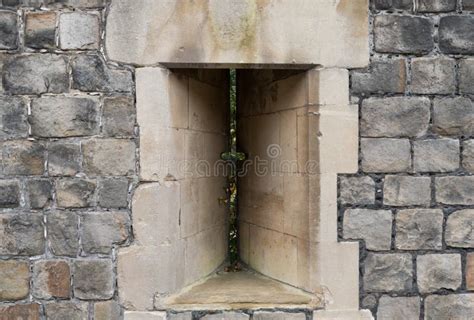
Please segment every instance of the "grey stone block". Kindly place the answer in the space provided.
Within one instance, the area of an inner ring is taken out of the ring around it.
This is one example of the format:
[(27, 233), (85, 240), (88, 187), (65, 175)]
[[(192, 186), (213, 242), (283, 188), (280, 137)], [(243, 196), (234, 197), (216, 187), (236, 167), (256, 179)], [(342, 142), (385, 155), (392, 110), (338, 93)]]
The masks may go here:
[(456, 8), (456, 4), (457, 4), (456, 0), (418, 0), (418, 4), (417, 9), (418, 12), (447, 12), (454, 11)]
[(454, 16), (445, 16), (440, 19), (439, 30), (439, 45), (442, 52), (454, 54), (474, 54), (474, 34), (472, 31), (474, 27), (474, 16), (467, 15), (465, 16), (456, 15)]
[(460, 254), (427, 254), (417, 256), (417, 283), (420, 293), (428, 293), (435, 292), (441, 289), (456, 290), (461, 286), (462, 281), (461, 258)]
[(430, 295), (425, 300), (425, 320), (455, 319), (471, 319), (474, 312), (474, 294), (451, 294), (447, 295)]
[(2, 96), (0, 99), (0, 140), (6, 139), (17, 138), (26, 138), (28, 135), (27, 111), (27, 106), (24, 100), (20, 98), (16, 97), (12, 97)]
[(433, 109), (433, 131), (442, 135), (464, 135), (469, 136), (474, 134), (474, 106), (472, 102), (469, 98), (461, 97), (457, 97), (455, 98), (440, 98), (434, 100)]
[(379, 303), (377, 313), (377, 320), (393, 320), (397, 319), (404, 320), (418, 320), (420, 315), (420, 297), (397, 297), (383, 296), (379, 299)]
[(74, 212), (62, 211), (55, 211), (47, 215), (47, 225), (48, 241), (50, 249), (54, 255), (61, 256), (67, 256), (76, 257), (78, 253), (79, 247), (78, 217)]
[(352, 91), (356, 93), (402, 93), (405, 91), (406, 81), (406, 66), (405, 59), (401, 58), (387, 60), (375, 59), (371, 62), (369, 71), (353, 71), (351, 79), (352, 87)]
[(412, 80), (410, 88), (413, 93), (422, 94), (453, 94), (456, 90), (456, 82), (455, 69), (456, 63), (454, 59), (441, 57), (439, 58), (414, 58), (412, 61)]
[(391, 210), (350, 209), (349, 209), (344, 212), (343, 233), (344, 239), (361, 239), (365, 241), (366, 248), (369, 250), (390, 250), (391, 246), (392, 230), (392, 221), (393, 219)]
[(58, 207), (69, 208), (77, 208), (88, 207), (94, 205), (95, 203), (94, 195), (96, 186), (96, 182), (92, 180), (82, 179), (76, 178), (78, 179), (62, 179), (58, 181), (56, 185), (57, 203)]
[(461, 93), (472, 94), (474, 94), (474, 59), (472, 58), (467, 58), (465, 59), (461, 59), (459, 62), (459, 89)]
[(474, 234), (471, 225), (474, 220), (474, 209), (466, 209), (462, 210), (456, 211), (450, 214), (447, 220), (446, 227), (445, 236), (445, 240), (447, 245), (452, 247), (465, 248), (474, 248)]
[(136, 121), (136, 114), (133, 97), (121, 97), (104, 98), (103, 115), (103, 131), (106, 136), (117, 137), (128, 137), (134, 135), (134, 129)]
[(9, 175), (40, 175), (44, 174), (46, 157), (45, 151), (47, 150), (45, 148), (40, 142), (23, 140), (21, 141), (10, 141), (2, 143), (3, 153), (3, 158), (4, 174)]
[(57, 142), (50, 143), (48, 147), (48, 171), (50, 175), (55, 176), (74, 176), (80, 171), (81, 167), (81, 156), (80, 147), (79, 143), (74, 142), (70, 142), (56, 141)]
[(472, 173), (474, 173), (474, 139), (472, 139), (463, 142), (463, 159), (462, 164), (464, 169)]
[(134, 142), (130, 140), (120, 139), (94, 139), (83, 142), (82, 147), (84, 159), (83, 161), (84, 167), (84, 171), (90, 176), (124, 176), (132, 174), (135, 172), (135, 152), (136, 146)]
[(459, 140), (451, 139), (433, 139), (429, 140), (414, 141), (414, 170), (417, 172), (446, 172), (458, 170), (460, 166), (460, 147)]
[(396, 97), (389, 98), (370, 98), (363, 101), (361, 109), (360, 129), (362, 137), (418, 137), (424, 135), (428, 130), (430, 119), (430, 102), (428, 98)]
[(76, 260), (74, 263), (74, 294), (77, 298), (85, 300), (106, 300), (112, 298), (114, 293), (114, 286), (113, 265), (111, 260)]
[(364, 275), (363, 280), (364, 286), (364, 290), (370, 292), (398, 292), (407, 291), (412, 289), (413, 273), (413, 266), (412, 259), (410, 254), (397, 254), (399, 253), (381, 254), (369, 253), (365, 261), (364, 268)]
[(361, 177), (340, 177), (340, 202), (347, 204), (375, 204), (375, 183), (372, 178), (367, 176)]
[(27, 55), (16, 56), (4, 64), (3, 75), (3, 84), (5, 91), (14, 94), (31, 94), (54, 93), (63, 93), (69, 91), (69, 76), (67, 70), (67, 64), (65, 56), (49, 54), (33, 54)]
[(431, 177), (393, 176), (390, 175), (385, 177), (384, 186), (384, 204), (391, 206), (406, 206), (419, 205), (428, 206), (431, 202)]
[(10, 49), (8, 50), (16, 49), (18, 46), (19, 37), (18, 26), (18, 17), (16, 12), (0, 10), (0, 49)]
[(100, 181), (99, 184), (98, 194), (99, 200), (99, 204), (101, 207), (112, 208), (126, 208), (128, 205), (128, 189), (129, 183), (127, 179), (120, 179), (105, 179)]
[(45, 305), (45, 313), (48, 320), (63, 320), (65, 319), (70, 320), (83, 320), (87, 319), (88, 315), (88, 304), (84, 302), (75, 302), (66, 301), (62, 302), (50, 302)]
[(43, 254), (45, 250), (45, 242), (44, 233), (43, 216), (38, 214), (27, 214), (21, 213), (19, 214), (4, 214), (0, 215), (0, 230), (3, 230), (0, 234), (0, 255), (34, 256)]
[(87, 98), (51, 97), (44, 97), (32, 100), (31, 111), (31, 115), (29, 119), (32, 131), (32, 135), (40, 137), (68, 137), (93, 135), (97, 133), (99, 125), (98, 104), (95, 99)]
[(51, 49), (55, 48), (56, 44), (56, 12), (28, 12), (25, 17), (25, 46), (36, 49)]
[(368, 138), (361, 138), (361, 167), (364, 172), (403, 172), (408, 171), (411, 167), (411, 147), (408, 139), (390, 139), (380, 138), (376, 139)]
[(88, 253), (97, 253), (110, 254), (113, 245), (122, 243), (128, 239), (131, 225), (129, 214), (125, 212), (105, 212), (103, 213), (89, 213), (82, 215), (81, 219), (82, 233), (81, 237), (84, 250)]
[(375, 39), (375, 50), (384, 53), (405, 53), (420, 54), (430, 52), (434, 47), (433, 33), (434, 31), (433, 23), (430, 19), (421, 17), (394, 15), (379, 15), (375, 17), (374, 27)]
[(393, 9), (408, 10), (412, 9), (413, 5), (413, 0), (373, 0), (376, 9), (383, 10), (391, 10)]
[(439, 203), (454, 205), (474, 205), (474, 176), (450, 176), (452, 177), (447, 176), (447, 177), (435, 177), (436, 201)]
[(83, 91), (88, 92), (131, 92), (133, 88), (133, 83), (131, 71), (124, 69), (120, 69), (107, 65), (103, 58), (98, 55), (80, 55), (73, 59), (72, 67), (73, 83), (73, 88)]
[(17, 181), (9, 180), (0, 180), (0, 208), (12, 208), (20, 206), (20, 193), (19, 184)]
[(303, 313), (298, 313), (280, 312), (276, 311), (272, 312), (266, 312), (258, 311), (253, 314), (252, 320), (306, 320), (306, 315)]
[(30, 206), (33, 209), (41, 209), (47, 206), (52, 200), (52, 183), (48, 180), (29, 180), (27, 183), (27, 187)]
[(99, 48), (100, 34), (100, 18), (98, 14), (80, 12), (76, 11), (77, 12), (71, 12), (61, 13), (59, 20), (59, 34), (60, 48), (64, 50), (76, 50), (97, 49)]
[(409, 209), (407, 210), (400, 210), (396, 216), (396, 234), (395, 243), (397, 249), (406, 250), (442, 250), (442, 245), (443, 223), (444, 218), (442, 210), (438, 209)]
[(222, 312), (224, 313), (208, 314), (201, 318), (201, 320), (246, 320), (250, 319), (249, 315), (243, 313), (237, 312)]

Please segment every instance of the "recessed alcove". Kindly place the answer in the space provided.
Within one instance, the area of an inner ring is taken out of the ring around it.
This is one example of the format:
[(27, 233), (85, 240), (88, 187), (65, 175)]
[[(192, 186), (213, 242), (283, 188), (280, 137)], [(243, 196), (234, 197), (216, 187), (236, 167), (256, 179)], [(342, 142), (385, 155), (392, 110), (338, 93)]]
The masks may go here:
[[(228, 208), (225, 203), (228, 169), (221, 158), (222, 153), (229, 150), (229, 69), (201, 69), (140, 68), (137, 72), (137, 111), (140, 135), (140, 185), (135, 192), (132, 203), (135, 242), (131, 247), (120, 249), (118, 257), (119, 292), (122, 303), (128, 308), (141, 310), (249, 308), (277, 307), (282, 308), (323, 308), (329, 299), (322, 280), (328, 271), (320, 259), (325, 259), (321, 246), (325, 241), (337, 246), (335, 208), (327, 207), (335, 196), (335, 172), (354, 169), (357, 150), (351, 139), (341, 139), (357, 131), (357, 108), (348, 105), (346, 92), (330, 91), (348, 79), (346, 70), (302, 69), (237, 69), (237, 147), (246, 157), (238, 177), (238, 221), (240, 258), (245, 265), (245, 270), (235, 274), (221, 271), (228, 258)], [(219, 292), (220, 299), (204, 299), (206, 293)], [(330, 150), (321, 162), (321, 150)], [(338, 130), (327, 136), (329, 128)], [(147, 279), (136, 274), (148, 274)]]

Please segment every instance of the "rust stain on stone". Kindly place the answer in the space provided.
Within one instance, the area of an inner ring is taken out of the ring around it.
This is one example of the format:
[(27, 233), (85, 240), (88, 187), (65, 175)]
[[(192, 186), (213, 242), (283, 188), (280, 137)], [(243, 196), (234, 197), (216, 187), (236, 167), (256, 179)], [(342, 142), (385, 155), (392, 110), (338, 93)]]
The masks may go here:
[(64, 262), (51, 262), (47, 264), (46, 269), (48, 275), (47, 280), (47, 285), (52, 296), (59, 298), (65, 298), (69, 297), (70, 285), (70, 273), (69, 266)]

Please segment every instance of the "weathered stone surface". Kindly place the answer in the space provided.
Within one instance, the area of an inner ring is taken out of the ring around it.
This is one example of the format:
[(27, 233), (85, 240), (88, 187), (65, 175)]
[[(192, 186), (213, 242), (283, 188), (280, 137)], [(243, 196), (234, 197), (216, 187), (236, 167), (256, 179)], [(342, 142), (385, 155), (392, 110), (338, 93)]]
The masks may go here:
[(12, 319), (19, 320), (40, 320), (40, 305), (35, 303), (30, 304), (21, 304), (6, 306), (0, 306), (0, 314), (2, 317), (2, 319), (8, 320)]
[(17, 56), (13, 58), (8, 62), (4, 64), (3, 75), (3, 84), (5, 91), (14, 94), (31, 94), (54, 93), (60, 93), (67, 92), (69, 87), (69, 77), (67, 71), (66, 57), (58, 55), (48, 54), (32, 54), (28, 55)]
[(100, 300), (113, 298), (114, 290), (113, 263), (109, 260), (78, 260), (74, 262), (74, 293), (77, 298), (87, 300)]
[(474, 94), (474, 59), (472, 58), (468, 58), (464, 59), (459, 60), (459, 89), (461, 93)]
[(106, 212), (102, 213), (88, 213), (83, 215), (81, 219), (82, 233), (82, 242), (84, 250), (88, 253), (98, 253), (109, 254), (113, 245), (123, 243), (128, 238), (131, 224), (129, 215), (125, 212)]
[(321, 0), (266, 1), (260, 3), (256, 1), (244, 2), (231, 0), (212, 2), (202, 0), (183, 3), (177, 8), (174, 2), (167, 2), (148, 0), (144, 6), (147, 10), (126, 0), (112, 1), (106, 27), (106, 50), (111, 60), (142, 65), (155, 65), (159, 63), (186, 63), (263, 64), (267, 63), (286, 64), (319, 64), (328, 67), (366, 67), (369, 58), (368, 41), (368, 0), (359, 0), (336, 2)]
[(442, 248), (443, 214), (442, 210), (436, 209), (410, 209), (408, 210), (400, 210), (396, 216), (396, 230), (395, 243), (397, 249), (408, 250), (441, 250)]
[(384, 205), (399, 206), (421, 205), (428, 206), (431, 201), (431, 188), (430, 190), (431, 181), (430, 177), (397, 176), (386, 176), (384, 183)]
[(474, 35), (472, 31), (474, 27), (474, 16), (466, 15), (460, 16), (445, 16), (440, 19), (439, 30), (439, 45), (442, 52), (446, 53), (469, 54), (474, 54)]
[(77, 178), (75, 179), (62, 179), (57, 182), (56, 187), (56, 193), (57, 203), (59, 207), (70, 208), (75, 208), (88, 207), (94, 205), (95, 201), (94, 196), (96, 185), (95, 181), (91, 180), (81, 179)]
[(306, 320), (306, 315), (303, 313), (299, 313), (277, 312), (263, 312), (259, 311), (254, 313), (252, 319), (255, 320)]
[(462, 5), (463, 10), (474, 11), (474, 0), (463, 0)]
[(17, 16), (16, 12), (8, 11), (0, 11), (0, 49), (16, 49), (18, 45), (18, 29)]
[[(0, 300), (19, 300), (27, 298), (29, 291), (29, 282), (30, 278), (29, 271), (29, 264), (27, 261), (15, 260), (0, 260)], [(0, 316), (1, 319), (1, 313)]]
[(374, 0), (373, 2), (375, 6), (376, 9), (384, 10), (395, 9), (407, 10), (412, 9), (413, 5), (413, 0)]
[(467, 209), (465, 210), (461, 210), (451, 213), (447, 219), (445, 235), (445, 240), (448, 246), (466, 248), (470, 248), (474, 247), (474, 232), (471, 227), (472, 221), (474, 221), (474, 209)]
[(56, 12), (30, 12), (26, 14), (25, 31), (25, 45), (31, 48), (38, 49), (51, 49), (55, 48), (56, 22)]
[(456, 88), (456, 80), (455, 71), (456, 63), (454, 59), (448, 58), (440, 57), (438, 58), (414, 58), (412, 61), (412, 79), (410, 88), (413, 93), (422, 94), (451, 94), (455, 92)]
[(361, 109), (360, 131), (362, 136), (367, 137), (396, 137), (400, 136), (407, 137), (418, 137), (424, 135), (428, 129), (430, 118), (430, 102), (428, 98), (398, 97), (392, 97), (390, 98), (370, 98), (363, 101)]
[(474, 176), (464, 176), (462, 177), (439, 177), (435, 178), (436, 197), (436, 201), (439, 203), (455, 205), (474, 205)]
[(450, 0), (419, 0), (418, 2), (417, 11), (420, 12), (445, 12), (454, 11), (456, 8), (456, 1)]
[(463, 135), (470, 136), (474, 134), (474, 105), (469, 98), (461, 97), (457, 97), (455, 98), (442, 98), (434, 100), (433, 109), (433, 130), (437, 133), (444, 135)]
[(430, 52), (434, 46), (433, 36), (432, 35), (434, 30), (432, 21), (424, 17), (389, 15), (379, 15), (375, 17), (374, 27), (375, 37), (375, 50), (379, 52), (388, 53), (407, 53), (420, 54)]
[(474, 290), (474, 253), (468, 253), (466, 257), (466, 268), (465, 272), (466, 278), (466, 288), (469, 290)]
[(379, 303), (377, 313), (377, 320), (394, 320), (396, 319), (413, 320), (419, 319), (420, 311), (420, 297), (397, 297), (383, 296), (379, 299)]
[(80, 171), (81, 167), (81, 156), (80, 147), (79, 143), (71, 142), (56, 141), (49, 144), (48, 149), (48, 171), (51, 176), (74, 176)]
[(34, 214), (18, 214), (4, 214), (0, 216), (0, 255), (24, 255), (31, 256), (40, 255), (44, 253), (45, 240), (44, 235), (43, 216)]
[(460, 147), (459, 140), (451, 139), (432, 139), (428, 140), (414, 141), (414, 170), (417, 172), (445, 172), (454, 171), (458, 169), (460, 165)]
[(131, 92), (133, 87), (132, 75), (130, 71), (125, 69), (120, 69), (107, 65), (103, 58), (98, 55), (80, 55), (73, 59), (72, 66), (73, 84), (73, 88), (88, 92)]
[(373, 179), (367, 176), (363, 176), (359, 177), (341, 177), (339, 186), (340, 194), (339, 198), (342, 203), (349, 204), (373, 204), (375, 201), (375, 183)]
[(447, 295), (430, 295), (425, 300), (425, 320), (454, 319), (470, 319), (474, 313), (474, 294), (451, 294)]
[(20, 98), (14, 97), (6, 97), (1, 96), (0, 99), (0, 140), (14, 138), (26, 138), (28, 135), (27, 112), (27, 107), (24, 100)]
[(464, 169), (472, 173), (474, 173), (474, 139), (472, 139), (463, 142), (463, 159), (462, 164)]
[(165, 312), (141, 312), (129, 311), (125, 311), (124, 318), (124, 320), (167, 320), (167, 316)]
[(411, 156), (410, 151), (411, 147), (408, 139), (389, 139), (381, 138), (377, 139), (361, 138), (361, 160), (362, 162), (361, 167), (364, 172), (401, 172), (408, 171), (411, 166)]
[(460, 254), (427, 254), (417, 256), (417, 282), (418, 288), (421, 293), (426, 293), (435, 292), (441, 289), (447, 289), (456, 290), (460, 287), (462, 282), (461, 259)]
[(393, 253), (389, 254), (377, 254), (369, 253), (366, 258), (364, 268), (365, 272), (364, 277), (364, 290), (370, 292), (379, 292), (398, 291), (396, 292), (411, 290), (413, 277), (412, 270), (412, 259), (410, 254), (398, 254)]
[(5, 142), (1, 145), (3, 148), (3, 158), (4, 174), (9, 175), (42, 175), (45, 170), (45, 148), (40, 142), (22, 140), (24, 141), (11, 141)]
[(47, 227), (49, 247), (54, 255), (61, 256), (69, 256), (73, 257), (77, 256), (79, 248), (78, 216), (74, 212), (60, 211), (56, 211), (47, 215)]
[(107, 0), (44, 0), (42, 1), (47, 2), (48, 7), (59, 8), (63, 7), (78, 8), (101, 8), (105, 6), (107, 2)]
[(48, 180), (31, 180), (27, 182), (27, 188), (29, 201), (31, 209), (40, 209), (46, 207), (52, 200), (52, 183)]
[(126, 208), (128, 205), (128, 189), (129, 183), (127, 179), (123, 178), (119, 178), (117, 179), (104, 179), (99, 182), (98, 197), (99, 204), (101, 207), (112, 208)]
[(352, 91), (356, 93), (362, 93), (366, 94), (371, 93), (402, 93), (405, 91), (406, 81), (406, 64), (403, 58), (390, 60), (375, 59), (371, 62), (369, 71), (354, 71), (351, 78), (352, 84)]
[(98, 104), (96, 100), (88, 98), (56, 97), (45, 97), (33, 100), (31, 107), (31, 115), (29, 118), (33, 135), (41, 137), (67, 137), (93, 135), (98, 132), (99, 123), (98, 114)]
[(119, 304), (115, 301), (106, 301), (104, 302), (98, 302), (94, 304), (94, 320), (116, 320), (121, 319), (121, 308)]
[(16, 181), (15, 181), (4, 180), (0, 181), (0, 207), (5, 208), (14, 207), (18, 207), (20, 204), (20, 194), (19, 183)]
[(103, 115), (103, 131), (106, 136), (133, 136), (136, 119), (136, 114), (133, 97), (113, 97), (113, 98), (104, 98)]
[(168, 314), (167, 319), (168, 320), (191, 320), (193, 319), (192, 312), (185, 312), (181, 313), (172, 313)]
[(393, 219), (391, 210), (350, 209), (349, 209), (344, 212), (343, 235), (344, 239), (361, 239), (365, 241), (366, 248), (369, 250), (390, 250), (391, 245), (392, 221)]
[(82, 146), (84, 158), (84, 171), (90, 176), (123, 176), (133, 174), (135, 171), (135, 152), (136, 146), (134, 142), (130, 140), (116, 139), (93, 139), (83, 142)]
[(49, 261), (36, 261), (33, 267), (33, 285), (32, 292), (33, 296), (39, 299), (62, 298), (68, 298), (70, 295), (70, 286), (71, 278), (70, 267), (66, 261), (58, 260), (51, 260)]
[(250, 319), (249, 315), (243, 313), (237, 312), (222, 312), (224, 313), (213, 314), (209, 314), (201, 318), (203, 320), (246, 320)]
[(99, 24), (100, 19), (98, 14), (93, 14), (75, 11), (75, 12), (61, 13), (59, 20), (59, 38), (60, 48), (64, 50), (71, 50), (78, 49), (82, 50), (87, 49), (98, 49), (99, 47), (100, 34), (99, 33), (100, 29)]
[(88, 320), (88, 307), (87, 303), (81, 302), (78, 303), (74, 302), (64, 301), (66, 302), (50, 302), (45, 305), (45, 313), (48, 320), (62, 320), (66, 319), (71, 320)]

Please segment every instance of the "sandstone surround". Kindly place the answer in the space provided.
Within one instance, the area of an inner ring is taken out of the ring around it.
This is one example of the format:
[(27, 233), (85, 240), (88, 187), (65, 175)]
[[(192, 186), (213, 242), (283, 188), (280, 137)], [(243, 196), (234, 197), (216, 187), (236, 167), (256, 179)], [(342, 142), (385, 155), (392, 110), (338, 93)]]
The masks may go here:
[(227, 0), (195, 1), (191, 2), (167, 0), (163, 1), (148, 0), (139, 6), (127, 0), (112, 1), (106, 27), (106, 45), (109, 56), (112, 60), (139, 65), (152, 65), (160, 63), (170, 66), (181, 64), (220, 64), (242, 66), (253, 64), (290, 66), (307, 65), (323, 65), (327, 67), (364, 67), (368, 61), (368, 0), (342, 0), (338, 1), (316, 0), (296, 0), (290, 1), (262, 0), (241, 1)]

